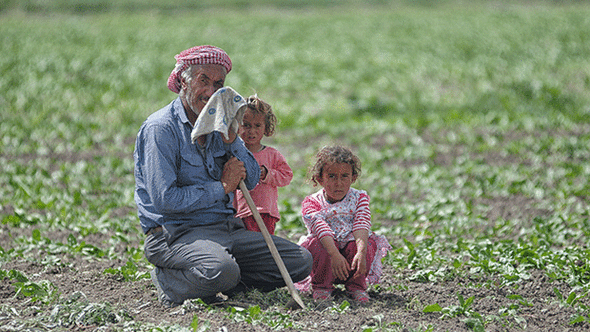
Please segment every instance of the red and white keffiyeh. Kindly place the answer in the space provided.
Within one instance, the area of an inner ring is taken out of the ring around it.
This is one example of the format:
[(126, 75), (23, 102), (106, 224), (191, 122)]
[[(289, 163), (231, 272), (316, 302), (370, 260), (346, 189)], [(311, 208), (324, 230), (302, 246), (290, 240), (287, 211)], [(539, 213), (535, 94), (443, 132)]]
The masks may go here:
[(224, 66), (228, 74), (232, 68), (232, 64), (231, 60), (225, 51), (217, 47), (209, 45), (202, 45), (200, 46), (196, 46), (181, 52), (175, 56), (176, 61), (176, 65), (169, 77), (167, 83), (168, 88), (175, 93), (179, 93), (181, 88), (180, 79), (181, 73), (191, 65), (196, 64), (216, 64)]

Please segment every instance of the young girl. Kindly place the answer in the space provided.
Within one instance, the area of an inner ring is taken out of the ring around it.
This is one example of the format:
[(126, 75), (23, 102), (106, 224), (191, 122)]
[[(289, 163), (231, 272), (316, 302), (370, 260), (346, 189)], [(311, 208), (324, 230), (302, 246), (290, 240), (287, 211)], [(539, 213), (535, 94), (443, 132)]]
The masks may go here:
[(355, 189), (351, 187), (361, 172), (361, 161), (348, 149), (338, 146), (322, 148), (316, 156), (316, 162), (310, 172), (310, 178), (314, 186), (318, 184), (324, 188), (319, 191), (306, 197), (302, 203), (303, 219), (309, 234), (300, 244), (309, 250), (313, 257), (313, 267), (309, 278), (295, 285), (302, 291), (308, 291), (311, 282), (312, 296), (315, 300), (325, 300), (330, 298), (335, 284), (343, 283), (349, 296), (362, 303), (367, 303), (370, 298), (366, 291), (368, 282), (377, 283), (382, 272), (381, 260), (391, 248), (386, 238), (371, 232), (371, 215), (369, 205), (369, 197), (365, 191)]
[[(261, 174), (259, 183), (250, 193), (265, 224), (270, 234), (274, 234), (276, 224), (280, 219), (278, 207), (278, 188), (288, 185), (292, 181), (293, 174), (292, 170), (281, 153), (277, 150), (261, 143), (263, 136), (270, 136), (274, 134), (277, 120), (270, 105), (254, 95), (247, 99), (247, 108), (244, 114), (243, 123), (240, 127), (239, 134), (246, 146), (253, 154), (260, 166)], [(241, 191), (237, 190), (234, 203), (237, 211), (236, 216), (242, 219), (247, 229), (261, 232)]]

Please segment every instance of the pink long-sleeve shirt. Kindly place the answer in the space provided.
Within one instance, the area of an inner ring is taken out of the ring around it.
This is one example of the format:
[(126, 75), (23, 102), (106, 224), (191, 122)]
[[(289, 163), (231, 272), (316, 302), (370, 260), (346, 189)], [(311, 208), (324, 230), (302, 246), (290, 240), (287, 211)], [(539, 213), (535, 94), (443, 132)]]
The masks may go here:
[(369, 204), (370, 199), (368, 195), (365, 191), (351, 188), (343, 200), (332, 204), (327, 201), (324, 194), (324, 189), (306, 197), (302, 203), (302, 209), (303, 219), (310, 236), (314, 236), (320, 239), (326, 236), (330, 236), (340, 243), (355, 241), (353, 232), (363, 229), (370, 232), (371, 224), (371, 214)]
[[(277, 149), (265, 145), (265, 148), (253, 154), (261, 168), (264, 167), (269, 171), (264, 179), (260, 180), (258, 184), (250, 193), (257, 207), (258, 213), (267, 213), (276, 218), (280, 219), (280, 215), (278, 207), (278, 187), (283, 187), (288, 185), (291, 181), (293, 177), (293, 172), (283, 155)], [(237, 210), (236, 215), (237, 218), (242, 218), (253, 215), (252, 214), (241, 191), (237, 189), (234, 204)]]

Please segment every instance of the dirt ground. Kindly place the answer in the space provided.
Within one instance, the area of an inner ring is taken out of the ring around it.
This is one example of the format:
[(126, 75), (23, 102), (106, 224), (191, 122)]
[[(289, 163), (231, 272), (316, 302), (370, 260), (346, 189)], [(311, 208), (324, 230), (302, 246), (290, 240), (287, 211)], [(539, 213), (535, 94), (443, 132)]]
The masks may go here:
[[(285, 331), (361, 331), (372, 326), (373, 331), (418, 331), (471, 331), (476, 329), (465, 322), (466, 316), (441, 319), (441, 312), (423, 313), (424, 306), (436, 303), (443, 307), (458, 305), (457, 294), (461, 294), (465, 299), (475, 296), (471, 309), (485, 317), (493, 315), (499, 318), (487, 323), (484, 331), (585, 331), (590, 329), (589, 323), (567, 324), (575, 312), (571, 307), (560, 306), (558, 301), (546, 301), (555, 298), (554, 287), (560, 289), (562, 294), (568, 294), (570, 289), (567, 285), (555, 282), (546, 277), (542, 271), (532, 271), (530, 280), (509, 292), (520, 295), (529, 301), (530, 306), (521, 306), (517, 316), (501, 316), (497, 308), (508, 307), (516, 301), (506, 298), (507, 287), (469, 287), (471, 280), (459, 278), (443, 282), (431, 283), (411, 282), (406, 277), (414, 271), (395, 271), (386, 264), (381, 285), (370, 293), (373, 299), (369, 305), (363, 307), (351, 301), (351, 306), (342, 310), (334, 310), (347, 298), (342, 294), (336, 294), (334, 301), (316, 303), (306, 294), (301, 294), (308, 308), (304, 310), (287, 310), (283, 303), (277, 303), (275, 309), (241, 294), (214, 307), (225, 309), (231, 306), (241, 308), (257, 305), (270, 311), (278, 311), (293, 318), (296, 326)], [(109, 303), (116, 309), (126, 313), (128, 319), (158, 326), (175, 325), (189, 327), (195, 314), (201, 323), (209, 321), (210, 325), (209, 331), (275, 331), (270, 327), (259, 323), (255, 324), (230, 318), (227, 310), (213, 310), (194, 302), (185, 302), (184, 306), (168, 309), (157, 303), (156, 290), (149, 279), (129, 282), (116, 275), (104, 273), (104, 269), (121, 267), (125, 262), (118, 260), (88, 260), (79, 256), (63, 255), (61, 268), (47, 268), (37, 262), (20, 260), (5, 263), (2, 268), (7, 271), (13, 269), (24, 272), (33, 281), (50, 280), (60, 292), (60, 299), (83, 296), (88, 303)], [(0, 284), (0, 301), (3, 307), (16, 310), (4, 310), (0, 319), (0, 331), (33, 331), (56, 330), (89, 331), (121, 331), (125, 325), (123, 320), (107, 326), (85, 325), (74, 325), (59, 327), (49, 324), (39, 324), (32, 326), (23, 322), (37, 321), (47, 323), (47, 317), (57, 309), (55, 304), (44, 305), (17, 298), (11, 281), (6, 277)], [(7, 251), (13, 244), (8, 235), (10, 226), (2, 225), (0, 229), (0, 245)], [(13, 237), (21, 235), (30, 236), (32, 229), (11, 228), (10, 232)], [(95, 236), (90, 244), (98, 246), (108, 243), (109, 236)], [(61, 238), (64, 234), (45, 232), (43, 236)], [(482, 280), (478, 280), (476, 284), (482, 284)]]

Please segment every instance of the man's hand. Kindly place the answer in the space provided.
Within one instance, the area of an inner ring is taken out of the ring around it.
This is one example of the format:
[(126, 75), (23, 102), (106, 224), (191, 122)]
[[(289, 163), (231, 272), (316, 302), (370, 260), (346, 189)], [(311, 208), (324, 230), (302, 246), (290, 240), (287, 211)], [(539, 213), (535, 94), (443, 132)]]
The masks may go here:
[[(225, 163), (221, 179), (224, 189), (226, 194), (235, 191), (238, 186), (240, 181), (246, 178), (246, 170), (244, 165), (242, 161), (239, 160), (235, 157), (233, 157)], [(234, 134), (234, 140), (235, 138), (235, 132)]]
[(229, 139), (226, 139), (224, 135), (223, 134), (221, 135), (224, 143), (229, 144), (233, 143), (237, 136), (237, 133), (233, 131), (232, 127), (228, 128), (228, 135)]

